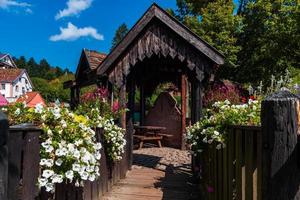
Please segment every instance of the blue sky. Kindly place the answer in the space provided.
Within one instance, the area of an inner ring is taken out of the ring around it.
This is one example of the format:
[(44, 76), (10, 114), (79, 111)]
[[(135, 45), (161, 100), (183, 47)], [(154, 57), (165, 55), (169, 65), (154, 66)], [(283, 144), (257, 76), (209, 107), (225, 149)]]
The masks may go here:
[[(69, 69), (75, 71), (82, 48), (94, 49), (103, 52), (108, 52), (111, 46), (111, 41), (118, 26), (124, 22), (130, 27), (134, 24), (145, 11), (154, 1), (152, 0), (30, 0), (0, 0), (0, 17), (1, 21), (0, 38), (0, 52), (7, 53), (17, 57), (23, 55), (28, 59), (33, 56), (38, 62), (42, 58), (46, 58), (51, 65)], [(176, 0), (156, 0), (155, 2), (164, 8), (176, 8)], [(64, 35), (58, 35), (61, 33), (60, 27), (65, 29)], [(87, 8), (81, 11), (80, 8)], [(75, 37), (82, 36), (78, 38)]]
[(176, 9), (176, 0), (79, 0), (0, 0), (0, 17), (1, 21), (0, 38), (0, 52), (7, 53), (17, 57), (23, 55), (28, 59), (33, 56), (37, 61), (45, 57), (52, 66), (59, 66), (63, 68), (68, 68), (72, 71), (75, 71), (82, 48), (92, 49), (107, 53), (111, 46), (111, 42), (115, 32), (119, 25), (125, 22), (130, 27), (135, 23), (152, 3), (155, 2), (163, 8), (172, 8)]

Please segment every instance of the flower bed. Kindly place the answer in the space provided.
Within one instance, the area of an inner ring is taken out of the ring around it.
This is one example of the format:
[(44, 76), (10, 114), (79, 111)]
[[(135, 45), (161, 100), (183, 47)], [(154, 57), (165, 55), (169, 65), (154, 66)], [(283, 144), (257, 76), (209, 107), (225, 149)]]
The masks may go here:
[[(122, 155), (126, 142), (123, 129), (114, 124), (114, 119), (109, 117), (106, 113), (105, 117), (99, 116), (103, 114), (96, 106), (100, 104), (95, 104), (94, 108), (85, 109), (85, 113), (81, 113), (82, 109), (72, 112), (67, 108), (57, 104), (52, 107), (44, 107), (39, 104), (34, 108), (28, 108), (23, 102), (1, 109), (7, 113), (11, 124), (16, 124), (32, 122), (36, 124), (43, 129), (44, 133), (41, 137), (41, 144), (40, 159), (41, 173), (38, 181), (39, 187), (45, 187), (47, 192), (55, 192), (55, 184), (60, 183), (73, 183), (77, 186), (83, 186), (85, 180), (94, 181), (100, 176), (100, 162), (101, 156), (100, 151), (102, 147), (101, 143), (97, 142), (95, 135), (96, 128), (102, 128), (104, 131), (104, 143), (108, 157), (112, 161), (117, 161), (122, 159)], [(101, 103), (103, 107), (104, 102)]]
[(215, 102), (211, 108), (206, 110), (203, 119), (191, 126), (187, 128), (187, 142), (191, 145), (192, 149), (195, 153), (201, 153), (206, 145), (215, 142), (216, 144), (216, 148), (219, 149), (226, 146), (225, 145), (227, 127), (230, 125), (260, 125), (260, 102), (256, 100), (249, 99), (248, 103), (236, 105), (230, 103), (230, 101), (226, 100), (222, 102)]

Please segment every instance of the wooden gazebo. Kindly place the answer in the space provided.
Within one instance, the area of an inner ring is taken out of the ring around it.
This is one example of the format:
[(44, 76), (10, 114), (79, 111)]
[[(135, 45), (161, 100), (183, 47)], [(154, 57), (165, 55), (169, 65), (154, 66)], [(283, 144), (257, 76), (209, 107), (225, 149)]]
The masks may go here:
[[(99, 65), (96, 70), (97, 77), (84, 75), (87, 77), (93, 77), (93, 79), (89, 79), (84, 82), (79, 81), (81, 74), (78, 74), (77, 79), (70, 85), (73, 91), (78, 91), (80, 87), (93, 83), (109, 85), (113, 85), (120, 90), (120, 102), (123, 107), (128, 106), (129, 112), (122, 117), (122, 126), (131, 125), (133, 121), (135, 92), (137, 87), (140, 91), (140, 123), (143, 124), (145, 119), (145, 98), (152, 94), (157, 85), (164, 82), (171, 82), (177, 86), (181, 91), (182, 135), (184, 135), (186, 126), (187, 96), (188, 92), (190, 97), (191, 122), (194, 123), (200, 119), (202, 107), (202, 92), (204, 84), (211, 78), (215, 68), (224, 63), (224, 56), (218, 51), (199, 37), (157, 5), (153, 4), (139, 20), (122, 40), (106, 57)], [(76, 95), (72, 95), (72, 102), (77, 102)], [(187, 85), (191, 86), (191, 90), (187, 89)], [(128, 93), (128, 101), (126, 98)]]

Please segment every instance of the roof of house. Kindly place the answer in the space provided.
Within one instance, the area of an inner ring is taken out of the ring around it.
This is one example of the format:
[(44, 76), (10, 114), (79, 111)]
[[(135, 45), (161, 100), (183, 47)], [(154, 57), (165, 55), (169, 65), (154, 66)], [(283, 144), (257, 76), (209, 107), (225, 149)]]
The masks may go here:
[(0, 106), (4, 106), (8, 104), (8, 102), (5, 97), (0, 94)]
[(92, 70), (96, 69), (101, 62), (105, 59), (106, 55), (106, 54), (93, 50), (84, 49), (84, 51), (88, 60), (90, 67), (91, 71)]
[(7, 55), (8, 54), (4, 54), (0, 53), (0, 59)]
[(102, 74), (106, 72), (126, 50), (147, 27), (155, 19), (159, 21), (170, 29), (192, 46), (203, 54), (213, 62), (219, 65), (224, 64), (224, 55), (208, 43), (193, 32), (187, 27), (156, 4), (154, 2), (152, 5), (138, 21), (129, 31), (127, 34), (113, 50), (112, 50), (98, 67), (97, 74)]
[(45, 101), (42, 97), (38, 92), (27, 92), (27, 93), (19, 97), (16, 101), (17, 102), (25, 102), (28, 107), (34, 107), (36, 104), (41, 103), (42, 105), (46, 105), (45, 102)]
[(25, 69), (11, 68), (7, 69), (0, 69), (0, 82), (12, 82), (14, 81), (21, 75), (25, 72)]

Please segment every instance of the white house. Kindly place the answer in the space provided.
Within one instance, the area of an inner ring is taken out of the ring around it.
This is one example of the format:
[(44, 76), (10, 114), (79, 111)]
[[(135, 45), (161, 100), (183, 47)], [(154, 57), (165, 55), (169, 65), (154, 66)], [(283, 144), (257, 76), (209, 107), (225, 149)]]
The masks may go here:
[(9, 102), (15, 102), (17, 98), (26, 93), (32, 91), (33, 85), (25, 69), (19, 69), (15, 64), (12, 58), (7, 54), (0, 54), (0, 94), (4, 96), (8, 101)]

